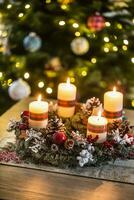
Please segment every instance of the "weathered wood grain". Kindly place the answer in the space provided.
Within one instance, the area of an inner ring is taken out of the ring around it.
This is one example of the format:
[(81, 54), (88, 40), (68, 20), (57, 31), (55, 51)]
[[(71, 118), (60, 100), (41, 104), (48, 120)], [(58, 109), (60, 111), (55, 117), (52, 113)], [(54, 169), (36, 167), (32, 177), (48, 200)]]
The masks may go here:
[(0, 166), (0, 199), (19, 200), (99, 200), (132, 200), (134, 194), (133, 189), (133, 185), (123, 184), (118, 183), (86, 178), (81, 178), (73, 176), (63, 175), (40, 171), (26, 169), (6, 166)]

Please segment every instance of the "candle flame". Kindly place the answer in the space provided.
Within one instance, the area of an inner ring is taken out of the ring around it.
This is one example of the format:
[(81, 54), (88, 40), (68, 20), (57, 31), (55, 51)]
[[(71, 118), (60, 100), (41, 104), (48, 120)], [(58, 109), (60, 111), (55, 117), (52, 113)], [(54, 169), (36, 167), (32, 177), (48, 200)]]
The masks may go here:
[(67, 80), (67, 84), (70, 84), (70, 78), (68, 76)]
[(38, 101), (41, 101), (42, 97), (40, 94), (38, 97)]
[(114, 85), (113, 89), (114, 93), (116, 91), (116, 87)]

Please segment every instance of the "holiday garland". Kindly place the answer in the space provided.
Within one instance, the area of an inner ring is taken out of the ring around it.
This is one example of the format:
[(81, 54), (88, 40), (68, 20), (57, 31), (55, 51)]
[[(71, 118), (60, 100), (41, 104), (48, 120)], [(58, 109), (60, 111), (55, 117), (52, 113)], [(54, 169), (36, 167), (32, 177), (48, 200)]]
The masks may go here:
[(87, 138), (86, 136), (87, 122), (88, 117), (92, 115), (94, 109), (97, 109), (100, 105), (100, 100), (94, 97), (87, 100), (86, 104), (76, 104), (76, 110), (75, 115), (71, 118), (66, 119), (62, 119), (58, 116), (56, 111), (57, 109), (56, 103), (49, 103), (49, 118), (47, 128), (38, 130), (36, 129), (30, 128), (28, 123), (29, 119), (29, 111), (24, 111), (21, 115), (20, 121), (10, 121), (8, 131), (14, 131), (16, 138), (16, 143), (14, 144), (10, 143), (5, 149), (0, 152), (0, 160), (8, 162), (12, 160), (15, 162), (27, 162), (39, 164), (50, 164), (56, 166), (62, 167), (91, 166), (89, 165), (96, 166), (107, 163), (109, 161), (114, 161), (117, 159), (134, 159), (134, 146), (133, 127), (129, 125), (129, 123), (124, 116), (122, 121), (115, 121), (108, 126), (108, 132), (106, 141), (102, 143), (97, 143), (98, 137), (97, 135), (94, 139), (90, 134)]

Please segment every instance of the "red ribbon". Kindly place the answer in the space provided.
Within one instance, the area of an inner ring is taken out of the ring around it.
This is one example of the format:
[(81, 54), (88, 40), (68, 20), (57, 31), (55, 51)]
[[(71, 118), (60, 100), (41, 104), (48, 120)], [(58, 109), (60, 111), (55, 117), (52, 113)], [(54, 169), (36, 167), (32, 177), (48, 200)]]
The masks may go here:
[(117, 112), (112, 112), (104, 110), (103, 115), (107, 118), (111, 119), (115, 118), (119, 118), (122, 117), (122, 110)]
[(58, 106), (65, 107), (74, 107), (76, 103), (76, 100), (69, 101), (67, 100), (59, 100), (58, 98)]
[(101, 125), (99, 126), (95, 125), (97, 126), (89, 124), (87, 126), (88, 131), (96, 133), (102, 133), (107, 132), (107, 126), (105, 125)]
[(40, 114), (36, 113), (31, 113), (30, 111), (30, 119), (33, 120), (38, 121), (42, 121), (48, 118), (48, 112), (44, 113), (38, 113)]

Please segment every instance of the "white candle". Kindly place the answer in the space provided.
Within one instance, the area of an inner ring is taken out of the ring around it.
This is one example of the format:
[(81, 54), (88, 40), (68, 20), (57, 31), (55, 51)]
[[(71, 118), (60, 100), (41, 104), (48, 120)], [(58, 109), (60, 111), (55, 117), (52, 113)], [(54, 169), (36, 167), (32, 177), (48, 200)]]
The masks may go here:
[(101, 111), (99, 111), (98, 116), (91, 116), (88, 118), (87, 131), (87, 136), (90, 135), (93, 137), (91, 138), (95, 138), (97, 136), (99, 137), (97, 141), (97, 143), (101, 143), (105, 141), (107, 137), (107, 120), (106, 118), (101, 116)]
[(41, 101), (41, 95), (39, 96), (37, 101), (34, 101), (29, 104), (29, 109), (30, 115), (29, 122), (29, 126), (33, 128), (38, 128), (38, 129), (42, 128), (46, 128), (48, 121), (48, 103), (45, 101)]
[(107, 118), (109, 122), (113, 122), (115, 120), (121, 120), (122, 118), (123, 101), (123, 94), (120, 92), (116, 91), (116, 88), (114, 87), (113, 91), (109, 91), (104, 94), (104, 116)]
[(58, 102), (58, 115), (61, 117), (68, 118), (73, 116), (75, 111), (76, 94), (76, 87), (75, 85), (70, 83), (70, 79), (68, 78), (66, 83), (60, 83), (58, 86), (58, 96), (57, 94)]

